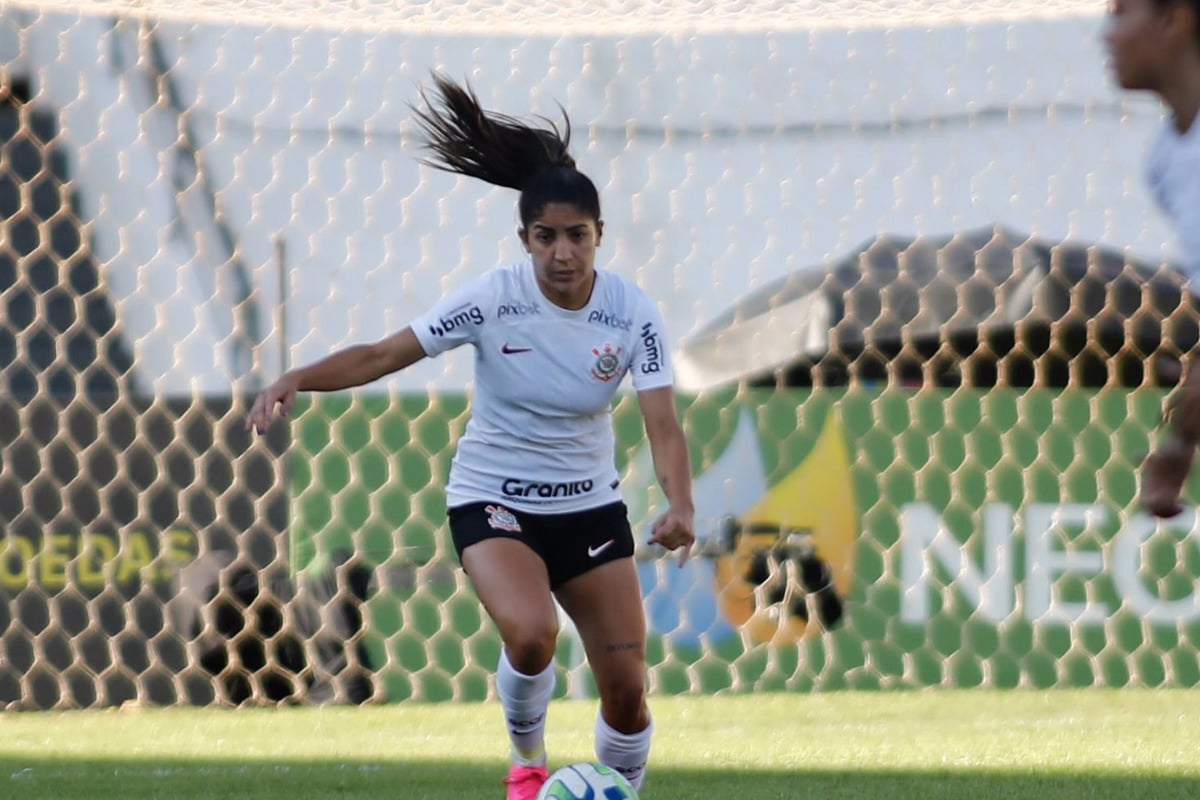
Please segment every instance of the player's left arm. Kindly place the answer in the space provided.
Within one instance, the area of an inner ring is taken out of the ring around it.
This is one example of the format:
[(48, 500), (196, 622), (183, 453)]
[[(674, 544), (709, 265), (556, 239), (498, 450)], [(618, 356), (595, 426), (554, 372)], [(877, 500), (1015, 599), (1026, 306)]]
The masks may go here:
[(695, 540), (695, 515), (688, 444), (676, 412), (673, 388), (669, 385), (638, 392), (638, 399), (658, 481), (669, 502), (669, 508), (654, 524), (649, 543), (662, 545), (670, 550), (680, 550), (680, 566), (687, 561)]
[(634, 388), (637, 394), (657, 479), (669, 502), (669, 508), (654, 524), (649, 542), (680, 552), (680, 565), (686, 563), (695, 540), (695, 516), (688, 445), (677, 414), (673, 386), (673, 372), (661, 314), (648, 296), (641, 295), (635, 315), (634, 345), (629, 368)]

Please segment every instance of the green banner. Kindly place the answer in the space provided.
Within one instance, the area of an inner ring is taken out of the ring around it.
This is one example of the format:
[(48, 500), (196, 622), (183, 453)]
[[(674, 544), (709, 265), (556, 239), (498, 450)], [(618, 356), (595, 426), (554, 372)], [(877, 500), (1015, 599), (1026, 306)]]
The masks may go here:
[[(680, 411), (691, 445), (697, 499), (698, 557), (683, 568), (650, 552), (639, 564), (651, 632), (651, 681), (655, 692), (963, 686), (1195, 685), (1200, 679), (1194, 642), (1200, 640), (1200, 544), (1192, 513), (1162, 524), (1135, 511), (1136, 470), (1159, 417), (1163, 394), (1151, 391), (859, 390), (846, 392), (769, 390), (680, 399)], [(386, 397), (321, 395), (299, 412), (292, 461), (292, 558), (298, 571), (319, 571), (351, 554), (371, 566), (378, 584), (368, 603), (368, 650), (391, 699), (482, 699), (499, 651), (498, 640), (458, 569), (445, 525), (444, 481), (469, 408), (464, 395)], [(617, 459), (635, 530), (643, 540), (661, 504), (634, 399), (626, 396), (616, 408)], [(565, 671), (580, 663), (578, 645), (564, 635), (559, 662)]]

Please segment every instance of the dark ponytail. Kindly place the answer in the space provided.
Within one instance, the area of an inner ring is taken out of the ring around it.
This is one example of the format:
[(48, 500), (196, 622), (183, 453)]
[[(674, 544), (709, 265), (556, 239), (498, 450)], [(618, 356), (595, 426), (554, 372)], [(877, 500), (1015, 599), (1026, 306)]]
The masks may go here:
[(592, 181), (576, 169), (574, 158), (569, 154), (570, 120), (563, 111), (564, 126), (562, 132), (551, 120), (543, 118), (548, 127), (534, 127), (514, 117), (482, 109), (473, 91), (435, 72), (436, 102), (421, 90), (425, 108), (413, 108), (414, 116), (426, 148), (434, 154), (421, 162), (435, 168), (479, 179), (494, 185), (515, 189), (521, 192), (519, 211), (522, 225), (527, 226), (550, 202), (571, 204), (600, 221), (598, 193)]

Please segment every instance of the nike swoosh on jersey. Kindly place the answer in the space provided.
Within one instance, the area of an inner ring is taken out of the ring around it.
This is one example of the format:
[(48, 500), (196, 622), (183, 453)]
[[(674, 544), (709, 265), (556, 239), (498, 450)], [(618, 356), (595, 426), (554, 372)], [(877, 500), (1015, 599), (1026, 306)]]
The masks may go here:
[(612, 538), (599, 545), (595, 546), (589, 546), (587, 549), (587, 553), (589, 557), (594, 558), (610, 547), (615, 542)]
[(531, 352), (533, 348), (527, 347), (515, 347), (506, 343), (501, 346), (501, 352), (505, 354), (516, 354), (520, 353)]

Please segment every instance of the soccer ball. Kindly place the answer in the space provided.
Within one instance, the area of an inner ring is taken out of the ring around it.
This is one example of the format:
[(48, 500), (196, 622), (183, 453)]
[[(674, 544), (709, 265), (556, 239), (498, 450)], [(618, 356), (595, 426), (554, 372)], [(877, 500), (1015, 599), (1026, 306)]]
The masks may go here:
[(632, 785), (621, 775), (607, 766), (595, 763), (577, 763), (557, 769), (541, 787), (536, 800), (637, 800), (638, 794)]

